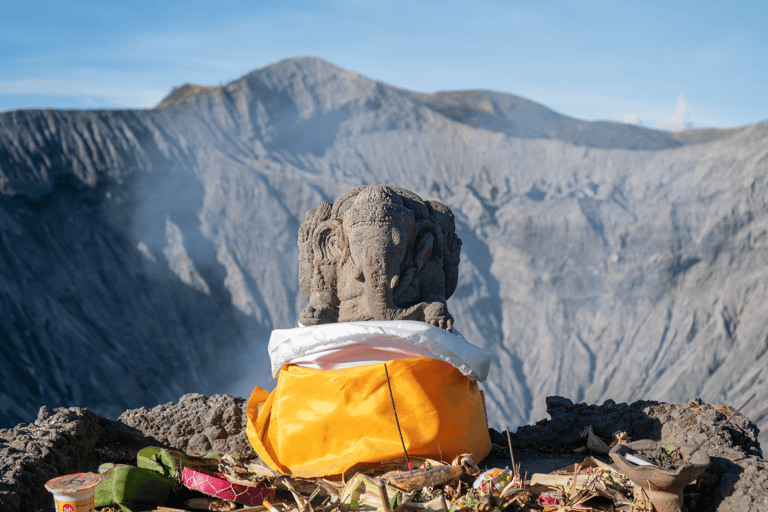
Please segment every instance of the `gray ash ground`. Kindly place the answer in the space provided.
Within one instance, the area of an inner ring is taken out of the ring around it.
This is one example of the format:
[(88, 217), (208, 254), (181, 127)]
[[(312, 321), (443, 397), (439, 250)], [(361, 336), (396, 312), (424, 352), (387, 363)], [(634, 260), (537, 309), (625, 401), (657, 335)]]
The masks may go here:
[[(225, 395), (207, 396), (193, 394), (182, 397), (179, 402), (127, 411), (114, 421), (80, 408), (41, 409), (37, 421), (0, 430), (0, 512), (52, 510), (52, 497), (43, 487), (47, 480), (63, 474), (92, 469), (102, 462), (135, 462), (135, 453), (144, 446), (164, 446), (197, 453), (210, 450), (237, 455), (247, 454), (251, 449), (245, 435), (245, 399)], [(582, 432), (590, 425), (597, 436), (609, 441), (616, 431), (626, 432), (631, 440), (650, 439), (695, 446), (714, 434), (704, 447), (711, 459), (710, 467), (685, 492), (688, 497), (697, 496), (697, 500), (688, 502), (690, 511), (747, 512), (768, 511), (768, 463), (763, 458), (757, 438), (758, 428), (744, 416), (738, 415), (726, 426), (721, 426), (734, 410), (726, 405), (708, 405), (697, 399), (681, 404), (668, 404), (645, 401), (626, 404), (608, 401), (601, 405), (576, 404), (562, 397), (548, 397), (547, 408), (550, 418), (533, 425), (520, 427), (511, 437), (516, 459), (529, 473), (546, 472), (579, 462), (589, 455)], [(506, 435), (490, 429), (494, 450), (481, 465), (488, 467), (510, 466)]]

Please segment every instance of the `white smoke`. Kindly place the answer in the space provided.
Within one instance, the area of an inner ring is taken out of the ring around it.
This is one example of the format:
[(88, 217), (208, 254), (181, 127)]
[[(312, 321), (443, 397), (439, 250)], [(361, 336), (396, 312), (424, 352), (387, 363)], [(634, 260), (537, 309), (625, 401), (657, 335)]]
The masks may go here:
[(690, 120), (688, 113), (688, 107), (689, 103), (685, 94), (681, 93), (678, 97), (678, 100), (676, 112), (668, 119), (656, 125), (657, 129), (672, 131), (680, 131), (680, 130), (692, 128), (693, 124)]
[(637, 114), (626, 114), (624, 118), (624, 123), (633, 125), (640, 126), (641, 124), (639, 117)]

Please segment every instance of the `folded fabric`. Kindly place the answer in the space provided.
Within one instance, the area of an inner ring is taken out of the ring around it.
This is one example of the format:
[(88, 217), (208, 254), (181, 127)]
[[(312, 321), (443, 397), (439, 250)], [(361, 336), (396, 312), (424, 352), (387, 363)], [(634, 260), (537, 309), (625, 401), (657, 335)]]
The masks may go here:
[(272, 331), (268, 349), (272, 366), (272, 377), (276, 378), (282, 367), (289, 364), (324, 370), (344, 368), (398, 359), (413, 358), (427, 358), (449, 363), (473, 381), (484, 381), (487, 377), (492, 357), (490, 352), (472, 344), (455, 332), (451, 333), (423, 322), (422, 321), (371, 321), (322, 324), (317, 326), (277, 330)]
[[(336, 476), (361, 463), (375, 464), (403, 456), (403, 450), (389, 393), (384, 362), (326, 371), (292, 365), (280, 367), (276, 388), (270, 393), (257, 386), (249, 400), (247, 433), (249, 440), (263, 461), (276, 471), (297, 477)], [(477, 384), (449, 363), (428, 358), (393, 359), (386, 363), (403, 439), (409, 455), (448, 461), (463, 453), (470, 453), (475, 460), (485, 459), (491, 448), (483, 399)]]

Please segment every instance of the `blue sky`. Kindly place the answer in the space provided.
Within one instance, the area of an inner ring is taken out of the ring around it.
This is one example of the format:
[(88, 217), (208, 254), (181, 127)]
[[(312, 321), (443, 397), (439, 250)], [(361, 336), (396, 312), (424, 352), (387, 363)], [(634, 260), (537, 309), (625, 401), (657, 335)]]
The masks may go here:
[(639, 1), (531, 1), (335, 0), (315, 2), (293, 0), (153, 1), (31, 0), (5, 3), (0, 18), (0, 111), (22, 108), (150, 108), (174, 87), (186, 83), (220, 85), (284, 58), (315, 55), (351, 71), (403, 88), (424, 92), (465, 89), (487, 89), (512, 93), (541, 103), (561, 113), (587, 120), (607, 119), (674, 128), (689, 121), (694, 127), (728, 127), (768, 120), (768, 2)]

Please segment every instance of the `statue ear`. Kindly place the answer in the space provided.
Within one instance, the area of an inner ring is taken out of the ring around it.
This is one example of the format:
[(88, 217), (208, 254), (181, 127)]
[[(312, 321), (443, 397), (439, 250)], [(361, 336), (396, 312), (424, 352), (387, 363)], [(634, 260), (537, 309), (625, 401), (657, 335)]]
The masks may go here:
[(315, 265), (328, 264), (341, 261), (346, 254), (347, 246), (347, 240), (343, 230), (342, 223), (337, 219), (330, 219), (318, 225), (314, 233)]
[(429, 229), (423, 229), (418, 236), (414, 247), (413, 264), (418, 273), (432, 255), (437, 244), (437, 240), (435, 234)]
[(315, 208), (311, 209), (306, 213), (305, 218), (299, 230), (298, 242), (299, 252), (299, 281), (301, 293), (309, 301), (312, 288), (313, 262), (315, 258), (314, 235), (318, 225), (329, 219), (333, 207), (330, 203), (323, 201), (320, 205)]
[(445, 298), (447, 299), (452, 295), (456, 288), (458, 281), (458, 269), (460, 258), (460, 251), (462, 243), (460, 239), (456, 234), (456, 226), (453, 214), (448, 206), (438, 201), (430, 200), (426, 202), (430, 208), (432, 218), (440, 229), (438, 236), (442, 253), (444, 274), (445, 272), (446, 292)]
[(451, 230), (445, 233), (445, 249), (443, 266), (444, 268), (446, 283), (446, 294), (445, 298), (448, 299), (453, 293), (457, 287), (459, 271), (458, 270), (460, 258), (460, 251), (462, 243), (461, 239), (457, 236), (455, 232)]

